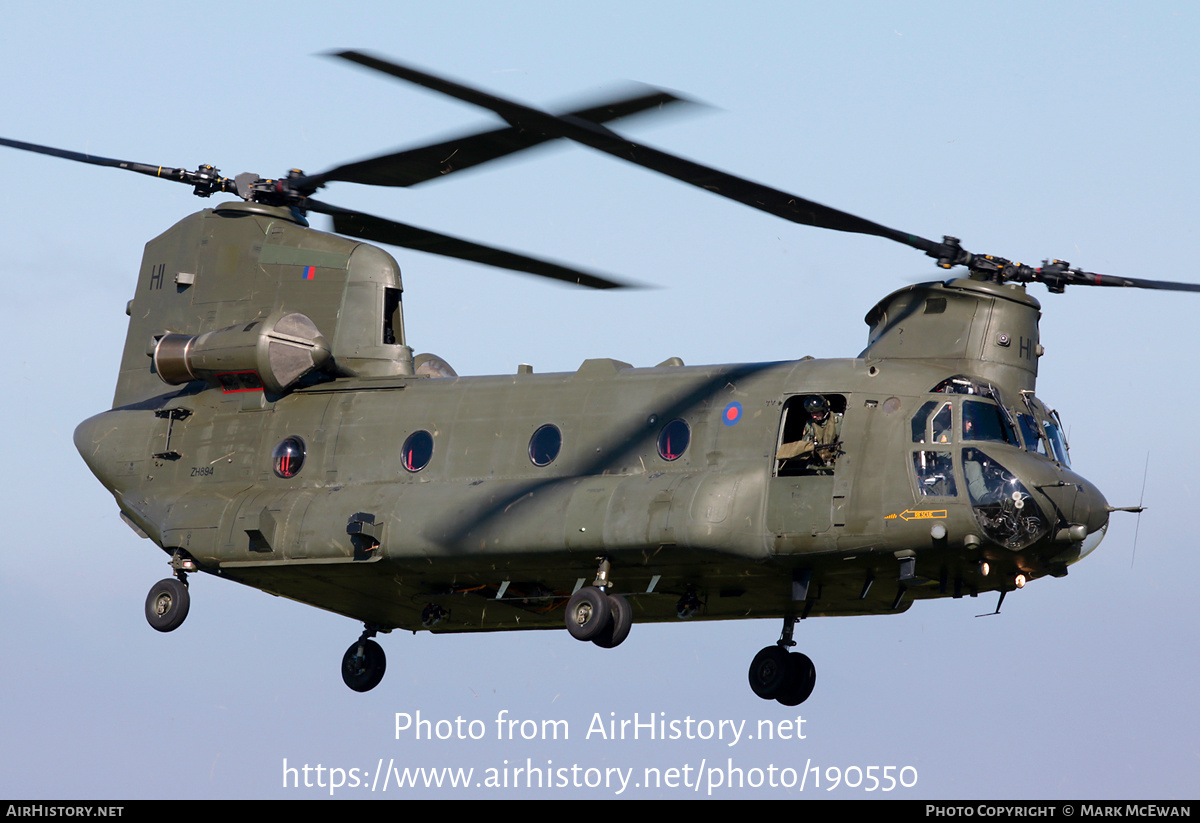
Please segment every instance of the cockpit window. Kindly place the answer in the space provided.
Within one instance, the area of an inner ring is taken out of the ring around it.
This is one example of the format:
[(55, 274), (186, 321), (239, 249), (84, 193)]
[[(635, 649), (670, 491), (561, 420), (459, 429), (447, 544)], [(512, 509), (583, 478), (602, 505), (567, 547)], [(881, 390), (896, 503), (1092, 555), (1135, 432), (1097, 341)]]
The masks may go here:
[(920, 496), (956, 496), (957, 492), (951, 452), (946, 451), (919, 451), (912, 454), (918, 485)]
[(978, 523), (985, 536), (1010, 550), (1020, 550), (1044, 536), (1048, 531), (1050, 525), (1026, 487), (1016, 476), (981, 450), (974, 448), (965, 448), (962, 453), (964, 474), (971, 503)]
[(951, 403), (946, 403), (933, 418), (932, 425), (933, 442), (945, 443), (950, 441), (953, 429), (952, 414), (953, 407)]
[(1018, 419), (1026, 450), (1048, 457), (1047, 445), (1038, 428), (1035, 418), (1027, 414), (1019, 414)]
[[(1060, 417), (1056, 411), (1049, 410), (1041, 400), (1032, 396), (1032, 392), (1022, 392), (1022, 398), (1030, 414), (1021, 416), (1029, 419), (1029, 423), (1022, 419), (1022, 430), (1028, 425), (1036, 430), (1036, 423), (1040, 422), (1046, 439), (1049, 443), (1052, 456), (1065, 466), (1069, 467), (1069, 448), (1064, 434)], [(1038, 453), (1046, 454), (1044, 445)]]
[(1006, 443), (1012, 445), (1018, 445), (1015, 433), (1007, 417), (998, 405), (987, 402), (966, 399), (963, 403), (963, 441), (986, 441)]
[(953, 428), (952, 418), (953, 408), (953, 402), (942, 402), (939, 407), (939, 401), (927, 401), (912, 419), (912, 439), (914, 443), (947, 443), (951, 441)]
[(1044, 419), (1042, 421), (1043, 428), (1051, 444), (1057, 460), (1065, 466), (1070, 466), (1067, 444), (1061, 428), (1056, 420)]
[(927, 423), (937, 404), (937, 401), (929, 401), (923, 404), (912, 420), (912, 442), (917, 443), (923, 443), (927, 442)]

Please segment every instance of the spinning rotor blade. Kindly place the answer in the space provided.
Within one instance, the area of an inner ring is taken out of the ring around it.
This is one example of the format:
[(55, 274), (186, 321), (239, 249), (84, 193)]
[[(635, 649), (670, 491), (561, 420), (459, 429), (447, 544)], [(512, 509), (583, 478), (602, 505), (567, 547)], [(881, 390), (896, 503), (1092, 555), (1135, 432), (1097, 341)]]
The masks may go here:
[[(301, 195), (294, 185), (297, 176), (278, 181), (265, 181), (252, 174), (239, 175), (236, 180), (221, 177), (219, 171), (210, 166), (201, 166), (197, 171), (148, 165), (0, 138), (0, 145), (94, 165), (119, 168), (192, 185), (196, 194), (206, 197), (218, 191), (233, 192), (245, 198), (329, 214), (334, 218), (334, 229), (337, 233), (549, 278), (595, 289), (625, 288), (631, 285), (595, 274), (389, 220), (323, 203)], [(636, 100), (617, 101), (613, 106), (642, 106), (652, 97), (648, 95)]]
[(556, 116), (497, 96), (360, 52), (344, 51), (335, 56), (493, 111), (513, 126), (556, 137), (564, 137), (796, 223), (827, 229), (878, 236), (922, 251), (946, 270), (958, 265), (968, 266), (973, 277), (1001, 282), (1042, 282), (1053, 292), (1060, 292), (1068, 285), (1090, 285), (1200, 292), (1200, 285), (1119, 277), (1080, 271), (1061, 261), (1045, 262), (1041, 268), (1032, 268), (998, 257), (974, 254), (962, 248), (957, 238), (946, 236), (940, 243), (878, 224), (872, 221), (627, 140), (604, 126), (570, 115)]
[[(329, 182), (340, 181), (382, 186), (405, 187), (414, 185), (515, 153), (549, 141), (553, 136), (534, 131), (511, 127), (468, 136), (342, 165), (320, 174), (298, 178), (292, 182), (300, 190), (312, 192)], [(662, 90), (649, 90), (642, 94), (622, 98), (571, 112), (566, 115), (594, 123), (608, 122), (651, 109), (689, 101)]]
[(945, 256), (946, 246), (908, 233), (898, 231), (833, 208), (672, 155), (632, 142), (602, 126), (571, 115), (557, 116), (360, 52), (346, 51), (333, 55), (341, 58), (491, 110), (515, 127), (535, 131), (550, 137), (565, 137), (712, 192), (797, 223), (841, 231), (875, 235), (919, 249), (939, 259)]
[(631, 285), (576, 269), (442, 234), (433, 231), (316, 201), (310, 198), (306, 205), (309, 210), (331, 215), (336, 233), (345, 235), (506, 269), (532, 274), (595, 289), (627, 288)]

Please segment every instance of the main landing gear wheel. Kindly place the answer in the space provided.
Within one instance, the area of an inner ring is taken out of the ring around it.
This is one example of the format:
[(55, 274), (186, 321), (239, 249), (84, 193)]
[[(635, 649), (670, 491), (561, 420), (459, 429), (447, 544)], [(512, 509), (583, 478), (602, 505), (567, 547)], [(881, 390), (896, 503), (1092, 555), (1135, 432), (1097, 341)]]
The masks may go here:
[(607, 596), (599, 589), (593, 586), (580, 588), (569, 600), (566, 609), (565, 622), (568, 632), (578, 640), (589, 641), (597, 639), (612, 625), (612, 609)]
[(785, 706), (796, 706), (804, 702), (811, 694), (815, 686), (816, 675), (815, 667), (810, 658), (799, 652), (787, 654), (788, 669), (787, 676), (788, 684), (783, 693), (776, 698), (779, 703)]
[(359, 692), (369, 691), (380, 683), (386, 671), (386, 656), (379, 644), (369, 639), (360, 639), (348, 648), (342, 660), (342, 672), (343, 680), (349, 688)]
[(754, 657), (749, 670), (749, 683), (755, 694), (766, 700), (776, 700), (784, 706), (796, 706), (805, 701), (812, 693), (816, 681), (815, 667), (810, 658), (800, 653), (789, 653), (782, 647), (776, 645), (764, 648)]
[(628, 637), (632, 624), (632, 608), (627, 599), (619, 595), (606, 595), (611, 614), (611, 620), (608, 628), (595, 637), (592, 642), (600, 648), (614, 648), (619, 645)]
[(174, 577), (158, 581), (149, 591), (145, 605), (145, 616), (151, 627), (160, 632), (171, 632), (182, 624), (187, 616), (190, 605), (190, 598), (186, 585)]
[(756, 654), (752, 662), (748, 673), (750, 686), (756, 695), (767, 700), (777, 699), (783, 692), (787, 684), (788, 654), (785, 649), (777, 645), (765, 647)]

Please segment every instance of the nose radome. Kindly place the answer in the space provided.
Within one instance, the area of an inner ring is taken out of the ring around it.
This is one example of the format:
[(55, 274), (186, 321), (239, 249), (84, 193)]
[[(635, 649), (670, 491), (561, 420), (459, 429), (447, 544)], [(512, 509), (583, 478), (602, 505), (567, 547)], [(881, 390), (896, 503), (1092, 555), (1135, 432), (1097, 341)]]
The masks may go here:
[(1083, 479), (1080, 485), (1082, 493), (1080, 504), (1077, 508), (1076, 521), (1085, 524), (1089, 535), (1106, 529), (1108, 522), (1110, 507), (1105, 498), (1096, 486)]
[(1096, 486), (1081, 478), (1079, 485), (1081, 493), (1075, 509), (1075, 523), (1086, 526), (1086, 535), (1081, 542), (1078, 560), (1087, 556), (1100, 544), (1106, 533), (1111, 508), (1103, 495)]

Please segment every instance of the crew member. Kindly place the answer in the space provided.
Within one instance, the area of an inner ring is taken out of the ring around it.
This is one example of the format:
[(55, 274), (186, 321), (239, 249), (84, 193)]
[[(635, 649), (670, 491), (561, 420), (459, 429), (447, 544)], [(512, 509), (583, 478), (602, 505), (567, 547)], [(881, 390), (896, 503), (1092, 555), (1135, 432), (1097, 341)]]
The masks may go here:
[(811, 395), (804, 398), (801, 404), (805, 415), (799, 439), (781, 444), (776, 456), (781, 466), (789, 460), (803, 460), (808, 469), (816, 469), (825, 474), (834, 465), (839, 449), (839, 438), (842, 415), (832, 411), (827, 399), (820, 395)]
[(837, 449), (835, 445), (839, 438), (842, 415), (833, 413), (827, 399), (821, 395), (810, 395), (803, 400), (803, 407), (807, 417), (802, 432), (802, 440), (812, 444), (811, 465), (832, 467), (836, 459)]

